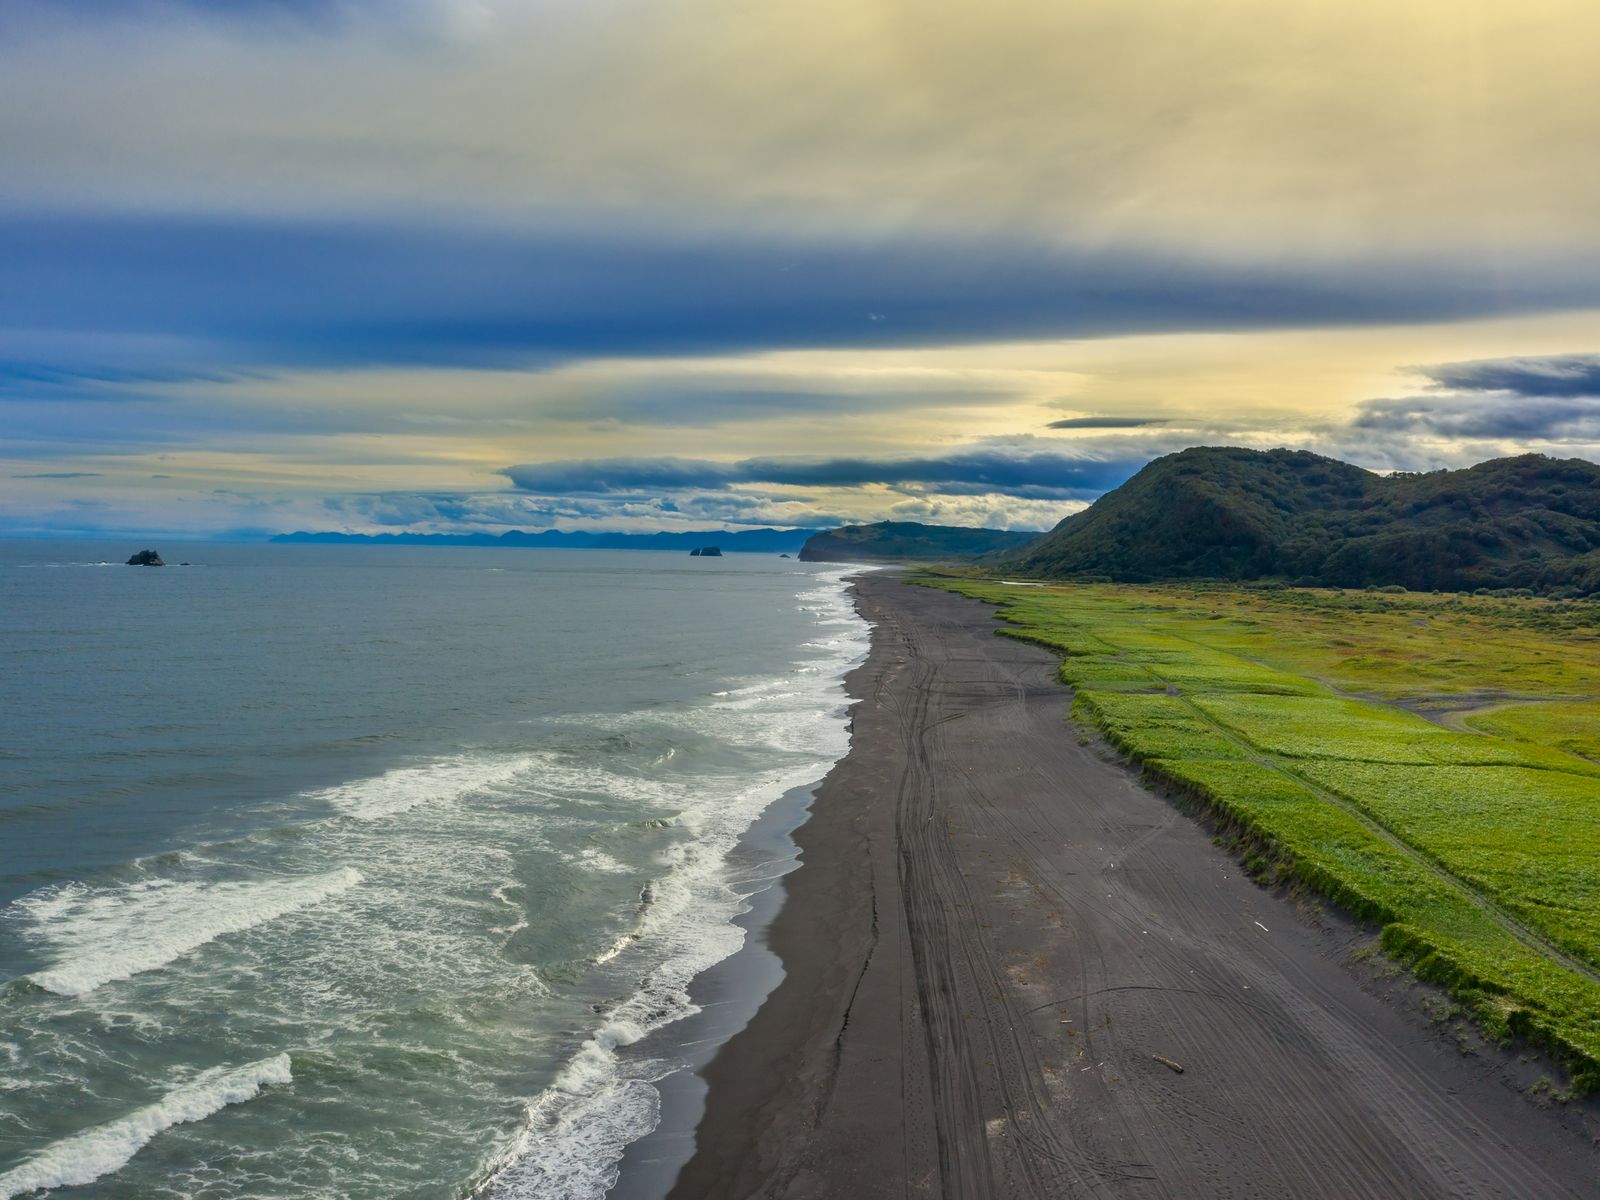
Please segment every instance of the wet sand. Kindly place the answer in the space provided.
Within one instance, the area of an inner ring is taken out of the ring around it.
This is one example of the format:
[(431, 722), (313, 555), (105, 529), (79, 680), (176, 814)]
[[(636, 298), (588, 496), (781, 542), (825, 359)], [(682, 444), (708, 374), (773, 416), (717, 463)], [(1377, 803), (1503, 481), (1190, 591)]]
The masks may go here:
[(1543, 1069), (1426, 1020), (1416, 989), (1355, 961), (1371, 932), (1251, 883), (1202, 826), (1154, 794), (1064, 720), (1070, 693), (1056, 681), (1052, 654), (994, 634), (992, 608), (876, 572), (857, 583), (858, 607), (876, 626), (871, 656), (849, 679), (857, 703), (854, 747), (819, 789), (811, 818), (795, 835), (803, 856), (767, 937), (786, 970), (783, 982), (701, 1073), (710, 1087), (694, 1153), (671, 1192), (675, 1200), (755, 1197), (1328, 1197), (1600, 1197), (1600, 1111), (1593, 1102), (1542, 1109), (1517, 1091)]

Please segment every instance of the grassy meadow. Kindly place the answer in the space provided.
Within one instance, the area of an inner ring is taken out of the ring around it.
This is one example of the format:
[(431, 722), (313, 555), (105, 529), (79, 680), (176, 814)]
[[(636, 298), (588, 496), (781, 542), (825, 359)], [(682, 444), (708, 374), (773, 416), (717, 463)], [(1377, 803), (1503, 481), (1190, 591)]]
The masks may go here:
[(1381, 927), (1384, 948), (1447, 987), (1496, 1036), (1525, 1035), (1562, 1055), (1581, 1091), (1600, 1087), (1600, 628), (1599, 604), (1426, 594), (1106, 585), (1023, 586), (964, 578), (930, 578), (923, 581), (1002, 605), (1002, 633), (1047, 645), (1062, 655), (1061, 677), (1077, 691), (1075, 711), (1159, 781), (1202, 801), (1237, 833), (1249, 867), (1266, 877), (1300, 881)]

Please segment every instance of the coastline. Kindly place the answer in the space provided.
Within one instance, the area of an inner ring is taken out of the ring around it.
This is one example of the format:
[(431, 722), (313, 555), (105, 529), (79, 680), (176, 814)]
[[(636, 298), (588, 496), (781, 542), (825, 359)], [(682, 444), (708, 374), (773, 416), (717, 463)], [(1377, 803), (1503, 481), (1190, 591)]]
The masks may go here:
[[(659, 794), (673, 803), (668, 816), (689, 831), (648, 863), (631, 924), (586, 963), (574, 1050), (560, 1059), (554, 1078), (527, 1101), (521, 1126), (493, 1151), (468, 1187), (473, 1196), (661, 1197), (690, 1152), (704, 1088), (695, 1070), (753, 1014), (783, 974), (759, 933), (780, 907), (776, 883), (795, 866), (796, 848), (789, 835), (804, 819), (816, 785), (850, 749), (846, 677), (868, 654), (871, 630), (856, 611), (845, 579), (858, 569), (843, 566), (819, 572), (778, 570), (783, 579), (770, 598), (783, 611), (793, 605), (798, 657), (780, 640), (772, 669), (752, 674), (724, 670), (701, 688), (696, 704), (655, 719), (639, 752), (664, 774), (679, 771), (673, 788)], [(680, 728), (689, 753), (675, 763)], [(722, 748), (730, 757), (705, 763)]]
[(619, 1052), (624, 1058), (674, 1064), (651, 1084), (658, 1097), (656, 1124), (650, 1132), (624, 1145), (615, 1166), (616, 1181), (605, 1194), (612, 1200), (662, 1200), (681, 1169), (692, 1156), (707, 1089), (701, 1072), (728, 1039), (743, 1029), (783, 978), (783, 965), (767, 943), (766, 932), (784, 904), (784, 879), (799, 866), (800, 849), (794, 835), (808, 818), (823, 777), (849, 750), (849, 713), (856, 700), (849, 681), (869, 655), (871, 628), (857, 610), (850, 581), (867, 568), (836, 566), (835, 581), (839, 588), (839, 616), (847, 614), (853, 629), (848, 639), (861, 647), (839, 673), (832, 675), (836, 705), (847, 738), (842, 754), (816, 776), (783, 792), (742, 832), (725, 860), (733, 886), (742, 898), (743, 910), (729, 919), (744, 934), (738, 950), (692, 977), (684, 988), (692, 1014), (661, 1025)]
[(847, 677), (855, 731), (850, 750), (817, 789), (809, 818), (794, 831), (801, 866), (785, 878), (765, 940), (782, 962), (782, 982), (697, 1073), (708, 1089), (692, 1156), (675, 1178), (673, 1200), (770, 1196), (985, 1196), (1298, 1194), (1308, 1196), (1592, 1196), (1599, 1111), (1592, 1101), (1543, 1112), (1519, 1094), (1542, 1070), (1494, 1046), (1470, 1046), (1426, 1016), (1427, 997), (1354, 961), (1370, 932), (1250, 883), (1201, 826), (1137, 784), (1130, 771), (1063, 725), (1069, 698), (1048, 651), (994, 636), (990, 607), (874, 572), (853, 582), (857, 610), (873, 624), (870, 656)]
[(660, 1096), (660, 1120), (649, 1134), (627, 1145), (618, 1164), (619, 1179), (607, 1194), (607, 1200), (661, 1200), (694, 1152), (696, 1131), (702, 1119), (707, 1088), (701, 1073), (723, 1045), (745, 1027), (783, 978), (783, 965), (767, 943), (767, 931), (785, 902), (785, 878), (800, 865), (794, 836), (811, 811), (818, 784), (792, 790), (767, 809), (741, 840), (731, 859), (750, 868), (755, 889), (747, 895), (748, 910), (732, 921), (746, 933), (740, 950), (698, 975), (687, 988), (698, 1012), (663, 1028), (628, 1049), (644, 1056), (664, 1058), (685, 1064), (653, 1084)]

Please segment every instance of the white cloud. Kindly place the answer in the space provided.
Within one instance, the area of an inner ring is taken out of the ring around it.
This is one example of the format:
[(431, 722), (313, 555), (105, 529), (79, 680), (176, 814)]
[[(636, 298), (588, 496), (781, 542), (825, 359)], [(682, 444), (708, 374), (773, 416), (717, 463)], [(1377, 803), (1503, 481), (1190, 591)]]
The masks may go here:
[(201, 5), (140, 6), (137, 19), (54, 19), (43, 0), (0, 52), (0, 154), (8, 165), (0, 192), (13, 203), (130, 204), (166, 209), (471, 210), (516, 222), (531, 213), (604, 214), (675, 228), (726, 229), (731, 221), (788, 232), (808, 227), (868, 236), (910, 228), (1016, 230), (1093, 245), (1150, 245), (1183, 255), (1319, 258), (1450, 248), (1595, 249), (1600, 179), (1587, 169), (1600, 121), (1600, 78), (1591, 68), (1596, 12), (1580, 0), (1415, 0), (1286, 5), (1279, 0), (1231, 0), (1197, 17), (1191, 0), (1026, 0), (997, 7), (956, 0), (753, 4), (738, 0), (552, 0), (330, 4), (323, 19), (211, 14)]

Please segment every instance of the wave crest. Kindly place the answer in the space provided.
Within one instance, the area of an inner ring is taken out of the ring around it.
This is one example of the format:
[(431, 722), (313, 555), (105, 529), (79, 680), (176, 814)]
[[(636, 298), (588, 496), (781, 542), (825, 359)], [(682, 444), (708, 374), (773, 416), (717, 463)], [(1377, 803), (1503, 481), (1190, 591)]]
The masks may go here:
[(233, 1069), (215, 1068), (201, 1073), (195, 1079), (125, 1117), (57, 1141), (31, 1159), (0, 1176), (0, 1200), (4, 1200), (33, 1191), (83, 1185), (121, 1168), (158, 1134), (174, 1126), (203, 1120), (225, 1107), (255, 1098), (266, 1084), (287, 1084), (292, 1080), (289, 1054), (281, 1054)]
[(240, 932), (317, 903), (357, 885), (362, 879), (360, 872), (348, 867), (323, 874), (267, 881), (204, 883), (155, 880), (114, 888), (94, 888), (72, 883), (21, 898), (11, 907), (31, 925), (26, 936), (57, 952), (55, 963), (25, 977), (39, 987), (62, 996), (80, 996), (108, 982), (158, 968), (222, 936)]

